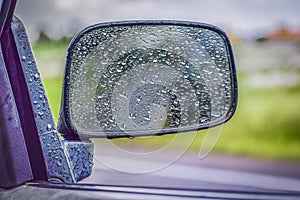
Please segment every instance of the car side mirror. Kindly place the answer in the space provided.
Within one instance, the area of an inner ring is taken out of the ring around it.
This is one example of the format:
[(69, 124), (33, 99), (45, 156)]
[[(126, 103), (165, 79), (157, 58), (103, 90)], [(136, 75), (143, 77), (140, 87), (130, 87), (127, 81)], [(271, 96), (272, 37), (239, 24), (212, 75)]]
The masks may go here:
[(68, 50), (66, 68), (64, 80), (63, 99), (58, 127), (59, 131), (66, 137), (71, 137), (75, 135), (86, 138), (97, 137), (105, 137), (109, 138), (157, 135), (191, 131), (204, 129), (224, 123), (232, 117), (237, 105), (237, 80), (233, 54), (229, 40), (225, 33), (217, 27), (200, 23), (169, 21), (132, 21), (130, 22), (104, 23), (91, 26), (80, 32), (72, 41)]

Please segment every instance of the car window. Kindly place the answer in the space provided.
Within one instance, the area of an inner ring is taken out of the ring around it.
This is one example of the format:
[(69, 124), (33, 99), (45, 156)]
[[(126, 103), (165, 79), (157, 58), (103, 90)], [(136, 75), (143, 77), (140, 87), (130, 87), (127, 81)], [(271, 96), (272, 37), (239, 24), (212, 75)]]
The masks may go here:
[[(264, 175), (289, 177), (288, 180), (282, 181), (267, 178), (254, 183), (265, 188), (299, 188), (299, 144), (298, 123), (300, 116), (298, 111), (299, 101), (299, 16), (298, 9), (300, 3), (292, 0), (286, 1), (251, 1), (247, 2), (235, 1), (223, 3), (215, 1), (206, 2), (191, 0), (182, 2), (160, 1), (126, 1), (122, 3), (118, 1), (95, 1), (90, 4), (80, 2), (58, 1), (43, 2), (31, 0), (31, 3), (19, 2), (16, 14), (23, 20), (33, 46), (41, 76), (44, 82), (56, 123), (58, 119), (63, 77), (63, 70), (65, 66), (67, 49), (73, 35), (89, 25), (108, 21), (138, 19), (170, 19), (207, 22), (222, 27), (227, 32), (232, 43), (238, 71), (240, 102), (236, 114), (228, 124), (195, 133), (149, 137), (108, 140), (104, 139), (93, 139), (95, 146), (95, 155), (94, 159), (95, 173), (99, 172), (99, 176), (92, 176), (85, 181), (96, 183), (121, 183), (127, 186), (138, 179), (137, 174), (145, 174), (157, 172), (156, 176), (148, 178), (164, 183), (158, 176), (170, 179), (175, 177), (182, 182), (189, 177), (187, 184), (196, 185), (193, 181), (200, 173), (203, 179), (213, 181), (223, 181), (227, 184), (234, 184), (229, 180), (235, 180), (235, 184), (253, 185), (251, 181), (252, 174), (246, 174), (248, 178), (241, 180), (239, 174), (226, 179), (219, 175), (218, 170), (227, 169), (231, 172), (247, 172), (260, 173)], [(193, 168), (187, 168), (186, 165), (198, 166), (203, 165), (214, 170), (209, 174), (215, 174), (217, 178), (209, 177)], [(177, 161), (183, 164), (176, 166), (174, 172), (169, 175), (164, 170), (160, 175), (159, 171), (173, 165)], [(122, 180), (112, 176), (112, 171), (132, 174)], [(45, 123), (43, 129), (56, 127), (53, 123)], [(86, 110), (79, 109), (78, 113), (84, 115)], [(72, 150), (81, 149), (70, 146)], [(32, 15), (32, 9), (38, 17)], [(151, 184), (146, 181), (139, 184)], [(84, 121), (81, 126), (88, 126)], [(188, 170), (194, 173), (189, 175)], [(143, 113), (148, 111), (141, 109)]]

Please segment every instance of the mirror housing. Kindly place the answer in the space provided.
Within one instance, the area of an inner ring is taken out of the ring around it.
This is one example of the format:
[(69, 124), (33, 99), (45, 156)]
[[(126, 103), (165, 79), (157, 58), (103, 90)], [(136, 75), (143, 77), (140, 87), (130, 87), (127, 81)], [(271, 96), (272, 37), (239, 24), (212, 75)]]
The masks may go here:
[(229, 120), (234, 113), (237, 105), (237, 82), (235, 65), (231, 45), (228, 38), (224, 32), (215, 26), (199, 23), (172, 21), (129, 21), (127, 22), (105, 23), (93, 25), (83, 30), (73, 38), (68, 50), (63, 89), (63, 94), (58, 129), (65, 137), (70, 138), (79, 136), (84, 138), (101, 137), (113, 138), (158, 135), (199, 130), (219, 125)]

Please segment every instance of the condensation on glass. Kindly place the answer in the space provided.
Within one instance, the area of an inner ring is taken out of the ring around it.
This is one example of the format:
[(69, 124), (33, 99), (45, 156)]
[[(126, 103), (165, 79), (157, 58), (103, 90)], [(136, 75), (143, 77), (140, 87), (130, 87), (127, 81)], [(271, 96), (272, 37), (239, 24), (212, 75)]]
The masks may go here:
[(122, 26), (102, 27), (86, 33), (75, 45), (71, 53), (69, 106), (72, 124), (80, 134), (92, 136), (109, 137), (162, 134), (169, 132), (207, 127), (225, 118), (230, 109), (232, 101), (232, 73), (229, 62), (227, 48), (223, 38), (214, 31), (205, 28), (172, 25), (133, 25), (129, 26)]

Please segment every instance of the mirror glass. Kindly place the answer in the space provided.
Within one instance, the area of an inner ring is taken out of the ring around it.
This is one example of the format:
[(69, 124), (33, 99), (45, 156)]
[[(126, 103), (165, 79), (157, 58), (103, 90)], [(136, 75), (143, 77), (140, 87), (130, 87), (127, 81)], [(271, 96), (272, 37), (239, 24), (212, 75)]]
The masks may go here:
[(64, 115), (67, 126), (80, 135), (91, 137), (131, 137), (172, 133), (203, 129), (223, 123), (229, 119), (235, 110), (236, 102), (236, 80), (231, 48), (226, 35), (221, 30), (208, 25), (165, 22), (150, 22), (146, 23), (138, 22), (132, 23), (124, 22), (122, 23), (94, 25), (84, 30), (73, 39), (68, 52), (64, 90)]

